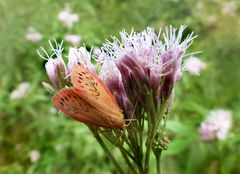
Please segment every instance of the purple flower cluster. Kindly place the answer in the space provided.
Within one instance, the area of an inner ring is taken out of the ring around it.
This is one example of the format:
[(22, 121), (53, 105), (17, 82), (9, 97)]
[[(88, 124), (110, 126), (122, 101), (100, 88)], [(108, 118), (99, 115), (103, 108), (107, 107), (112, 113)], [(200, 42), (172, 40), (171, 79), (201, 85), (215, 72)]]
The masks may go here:
[(155, 105), (156, 105), (170, 98), (175, 84), (181, 78), (182, 72), (182, 58), (195, 37), (193, 37), (193, 33), (189, 34), (183, 41), (182, 35), (186, 26), (181, 26), (179, 30), (176, 29), (170, 26), (170, 29), (166, 28), (166, 32), (161, 36), (161, 31), (157, 36), (152, 28), (148, 28), (140, 33), (133, 31), (129, 34), (124, 31), (120, 32), (120, 40), (114, 37), (112, 42), (108, 41), (102, 48), (102, 53), (97, 57), (102, 66), (99, 76), (103, 79), (117, 100), (120, 106), (125, 109), (125, 114), (132, 110), (136, 103), (140, 109), (150, 102), (148, 96), (149, 92)]
[(99, 54), (94, 57), (96, 60), (97, 64), (93, 64), (91, 61), (91, 54), (87, 51), (85, 47), (69, 49), (68, 62), (67, 67), (62, 58), (62, 45), (57, 44), (55, 49), (50, 42), (53, 53), (50, 57), (47, 53), (47, 62), (46, 67), (47, 73), (52, 83), (52, 87), (57, 90), (69, 84), (68, 77), (76, 63), (80, 63), (86, 68), (97, 74), (105, 83), (116, 99), (119, 105), (123, 110), (126, 117), (129, 117), (134, 109), (141, 109), (151, 102), (156, 106), (169, 99), (172, 94), (174, 85), (181, 78), (182, 72), (182, 59), (187, 49), (191, 44), (195, 37), (192, 32), (185, 38), (183, 38), (183, 33), (186, 26), (181, 26), (178, 30), (170, 26), (162, 35), (161, 32), (157, 35), (151, 27), (141, 32), (135, 32), (133, 29), (130, 34), (124, 30), (120, 32), (120, 39), (114, 37), (112, 42), (109, 41), (103, 45)]

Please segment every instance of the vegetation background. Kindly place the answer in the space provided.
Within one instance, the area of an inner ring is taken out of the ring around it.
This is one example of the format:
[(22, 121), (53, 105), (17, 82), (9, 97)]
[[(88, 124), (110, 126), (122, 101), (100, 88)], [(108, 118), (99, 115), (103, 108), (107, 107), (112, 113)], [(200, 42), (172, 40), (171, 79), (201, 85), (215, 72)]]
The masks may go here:
[[(110, 35), (118, 35), (118, 32), (124, 28), (129, 32), (133, 26), (138, 32), (148, 26), (154, 27), (156, 31), (161, 27), (172, 25), (177, 27), (183, 24), (188, 25), (187, 32), (194, 31), (198, 36), (189, 51), (204, 51), (198, 57), (207, 64), (206, 70), (202, 71), (200, 76), (194, 76), (185, 71), (182, 79), (178, 84), (175, 93), (175, 101), (171, 113), (167, 133), (171, 140), (171, 143), (168, 150), (164, 152), (162, 169), (164, 174), (194, 174), (199, 172), (209, 174), (235, 174), (240, 173), (239, 161), (240, 157), (240, 48), (240, 0), (231, 1), (235, 7), (228, 13), (222, 12), (229, 1), (223, 0), (131, 0), (72, 0), (68, 2), (73, 12), (78, 14), (81, 19), (70, 29), (66, 29), (58, 19), (58, 13), (64, 9), (65, 1), (61, 0), (40, 0), (36, 1), (30, 0), (0, 0), (0, 174), (7, 174), (80, 174), (105, 174), (116, 173), (114, 167), (97, 144), (93, 137), (85, 126), (69, 119), (62, 114), (55, 112), (50, 101), (50, 95), (42, 88), (41, 81), (48, 81), (44, 66), (45, 61), (37, 55), (36, 50), (47, 45), (47, 40), (52, 39), (63, 40), (66, 34), (81, 34), (81, 46), (83, 42), (88, 48), (101, 46), (105, 39), (110, 39)], [(233, 113), (232, 127), (228, 138), (223, 141), (203, 142), (198, 130), (201, 123), (206, 117), (209, 111), (218, 108), (231, 109)], [(30, 87), (26, 95), (20, 99), (12, 100), (10, 96), (12, 92), (22, 82), (30, 82)], [(42, 40), (35, 44), (25, 39), (28, 26), (34, 26), (42, 35)], [(30, 157), (33, 151), (37, 152), (38, 159), (34, 161)], [(65, 42), (64, 47), (70, 47), (69, 43)], [(67, 48), (63, 54), (67, 55)], [(114, 155), (119, 156), (118, 151)]]

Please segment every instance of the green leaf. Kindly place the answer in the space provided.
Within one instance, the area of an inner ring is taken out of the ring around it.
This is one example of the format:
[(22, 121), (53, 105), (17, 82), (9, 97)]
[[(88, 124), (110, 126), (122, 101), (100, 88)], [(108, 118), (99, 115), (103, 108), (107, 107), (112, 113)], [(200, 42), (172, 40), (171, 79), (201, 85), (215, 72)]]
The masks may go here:
[(177, 139), (173, 141), (172, 141), (169, 146), (169, 147), (165, 153), (165, 154), (169, 156), (172, 155), (176, 155), (184, 151), (189, 147), (190, 147), (191, 143), (192, 143), (192, 139)]
[(187, 163), (186, 174), (194, 174), (201, 170), (202, 172), (203, 174), (204, 172), (201, 166), (204, 166), (204, 164), (203, 164), (206, 159), (207, 156), (206, 151), (204, 144), (200, 143), (193, 143), (196, 145), (192, 146), (191, 145), (191, 150), (188, 157)]
[(196, 130), (193, 129), (189, 124), (178, 121), (169, 120), (166, 127), (167, 127), (167, 129), (178, 135), (184, 136), (193, 137), (197, 135)]

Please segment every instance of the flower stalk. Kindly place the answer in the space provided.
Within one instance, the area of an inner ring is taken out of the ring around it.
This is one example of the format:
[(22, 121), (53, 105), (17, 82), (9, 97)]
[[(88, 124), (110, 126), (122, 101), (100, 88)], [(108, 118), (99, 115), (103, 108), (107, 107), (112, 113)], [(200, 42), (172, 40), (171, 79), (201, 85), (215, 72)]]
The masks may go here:
[(105, 144), (98, 132), (94, 127), (88, 126), (90, 130), (91, 131), (95, 138), (98, 142), (106, 154), (113, 163), (118, 171), (119, 171), (120, 174), (126, 174), (115, 158)]

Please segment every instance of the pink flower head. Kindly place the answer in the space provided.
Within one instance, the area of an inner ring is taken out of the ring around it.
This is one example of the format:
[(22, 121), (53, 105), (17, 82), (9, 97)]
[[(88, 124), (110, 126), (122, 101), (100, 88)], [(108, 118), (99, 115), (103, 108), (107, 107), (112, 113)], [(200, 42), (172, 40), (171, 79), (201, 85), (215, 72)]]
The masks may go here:
[(66, 42), (70, 43), (71, 45), (75, 46), (79, 45), (79, 44), (81, 40), (81, 36), (80, 35), (68, 34), (64, 37), (64, 38)]
[(182, 59), (188, 47), (192, 44), (193, 40), (196, 36), (193, 36), (193, 32), (187, 35), (187, 37), (183, 40), (182, 41), (182, 36), (184, 31), (186, 27), (185, 26), (181, 26), (178, 31), (174, 28), (170, 26), (170, 30), (166, 29), (166, 31), (163, 35), (165, 43), (163, 44), (162, 49), (161, 47), (163, 53), (162, 54), (163, 70), (164, 82), (162, 85), (160, 93), (161, 97), (166, 98), (171, 95), (174, 86), (178, 80), (180, 80), (182, 73)]
[(206, 68), (206, 64), (202, 61), (196, 57), (193, 57), (193, 56), (189, 58), (185, 61), (184, 69), (186, 69), (190, 74), (195, 75), (199, 75), (202, 70)]
[(68, 28), (72, 28), (74, 24), (75, 23), (79, 20), (79, 16), (75, 13), (72, 13), (72, 11), (69, 5), (69, 4), (66, 3), (65, 6), (64, 10), (59, 13), (58, 15), (58, 19)]
[(122, 81), (128, 95), (132, 102), (139, 102), (144, 105), (146, 104), (146, 91), (151, 91), (154, 98), (155, 103), (159, 101), (163, 98), (169, 98), (176, 81), (180, 79), (182, 70), (182, 58), (185, 53), (187, 48), (191, 45), (192, 41), (195, 37), (193, 37), (193, 33), (189, 34), (186, 39), (182, 41), (182, 35), (185, 28), (182, 25), (178, 31), (170, 26), (170, 29), (166, 28), (166, 32), (163, 35), (163, 42), (160, 38), (160, 32), (157, 36), (152, 28), (148, 28), (144, 31), (137, 33), (133, 29), (129, 35), (124, 29), (120, 34), (120, 40), (113, 36), (113, 42), (108, 41), (102, 48), (102, 53), (99, 62), (104, 64), (112, 58), (122, 76)]
[(206, 123), (202, 123), (200, 128), (199, 129), (200, 132), (203, 140), (206, 141), (211, 141), (215, 140), (216, 137), (215, 128), (212, 124)]
[(55, 47), (56, 47), (55, 49), (50, 41), (49, 40), (49, 44), (51, 47), (52, 55), (49, 56), (47, 52), (42, 48), (47, 57), (47, 59), (38, 52), (39, 55), (43, 58), (47, 60), (47, 62), (45, 65), (46, 70), (49, 78), (51, 82), (54, 89), (60, 89), (64, 87), (66, 83), (68, 74), (68, 70), (67, 69), (64, 61), (62, 57), (62, 50), (63, 52), (62, 44), (63, 42), (60, 44), (57, 43), (55, 39)]
[(73, 70), (74, 64), (75, 66), (78, 62), (79, 63), (87, 69), (91, 70), (92, 72), (96, 73), (96, 69), (94, 64), (91, 63), (91, 55), (87, 50), (85, 47), (75, 48), (70, 47), (68, 57), (68, 68), (70, 72)]
[(220, 140), (224, 140), (227, 137), (229, 130), (231, 127), (232, 114), (231, 111), (221, 109), (217, 109), (210, 112), (209, 115), (205, 121), (201, 123), (201, 125), (199, 129), (200, 132), (203, 140), (207, 141), (211, 141), (216, 139)]
[(45, 66), (47, 73), (52, 85), (50, 85), (44, 82), (43, 83), (44, 88), (51, 93), (54, 93), (55, 90), (58, 90), (66, 86), (72, 85), (71, 84), (70, 79), (69, 77), (75, 65), (79, 63), (80, 64), (94, 73), (96, 73), (96, 69), (94, 64), (91, 63), (91, 55), (87, 50), (85, 47), (76, 48), (70, 47), (68, 57), (68, 62), (67, 67), (62, 57), (62, 53), (63, 49), (62, 46), (63, 42), (62, 41), (59, 45), (55, 39), (55, 48), (49, 40), (49, 44), (53, 53), (50, 55), (46, 52), (44, 48), (41, 47), (42, 50), (46, 56), (47, 57), (44, 56), (38, 51), (39, 56), (48, 61), (45, 65)]
[(36, 43), (40, 41), (41, 41), (42, 37), (41, 33), (39, 33), (34, 27), (30, 27), (27, 29), (27, 33), (25, 37), (26, 39), (27, 40), (31, 42)]
[(13, 100), (20, 99), (24, 97), (25, 97), (28, 92), (30, 88), (30, 83), (26, 82), (21, 82), (16, 89), (13, 90), (10, 95), (10, 99)]
[(102, 53), (100, 48), (96, 47), (94, 47), (93, 50), (93, 54), (97, 56), (101, 54)]
[(31, 162), (34, 163), (41, 159), (41, 154), (39, 150), (33, 150), (29, 152), (29, 157)]
[(109, 60), (104, 62), (98, 75), (105, 83), (117, 101), (119, 105), (124, 111), (124, 115), (129, 118), (131, 117), (132, 111), (132, 107), (128, 97), (125, 90), (124, 85), (122, 81), (122, 76), (119, 70), (116, 65), (112, 59)]
[(236, 8), (238, 7), (236, 3), (234, 1), (231, 1), (227, 2), (222, 5), (221, 13), (224, 15), (235, 16), (236, 14), (238, 9)]

